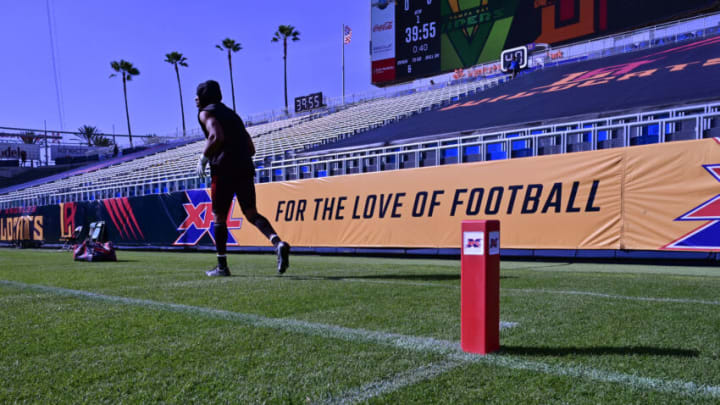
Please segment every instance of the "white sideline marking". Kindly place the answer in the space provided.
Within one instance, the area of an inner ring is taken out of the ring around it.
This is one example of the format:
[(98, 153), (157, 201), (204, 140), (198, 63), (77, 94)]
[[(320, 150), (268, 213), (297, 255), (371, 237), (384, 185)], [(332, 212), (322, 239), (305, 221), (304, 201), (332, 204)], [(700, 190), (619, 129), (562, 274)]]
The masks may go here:
[[(354, 342), (373, 343), (408, 350), (436, 353), (447, 356), (449, 360), (487, 364), (514, 369), (535, 371), (552, 375), (578, 377), (606, 383), (620, 383), (634, 387), (675, 394), (708, 396), (714, 398), (720, 398), (720, 386), (711, 386), (676, 380), (667, 381), (660, 379), (606, 371), (583, 366), (564, 366), (526, 360), (518, 357), (505, 354), (494, 354), (483, 356), (463, 352), (458, 342), (429, 338), (343, 327), (284, 318), (272, 318), (223, 310), (124, 297), (105, 295), (86, 291), (0, 280), (0, 284), (21, 289), (48, 292), (58, 295), (84, 298), (100, 301), (165, 310), (176, 312), (204, 315), (209, 317), (239, 321), (251, 326), (272, 328), (289, 332)], [(501, 322), (500, 329), (516, 326), (516, 323)]]
[(374, 381), (356, 389), (348, 391), (338, 398), (331, 398), (319, 403), (329, 405), (340, 405), (360, 403), (381, 395), (396, 391), (407, 386), (413, 385), (422, 381), (434, 378), (464, 364), (464, 362), (451, 360), (438, 363), (433, 363), (411, 370), (404, 371), (397, 374), (392, 378), (387, 380)]
[(720, 305), (720, 301), (701, 300), (682, 298), (667, 298), (649, 297), (627, 296), (609, 294), (583, 291), (535, 289), (524, 289), (504, 288), (500, 291), (513, 292), (536, 293), (563, 294), (568, 295), (588, 296), (612, 299), (631, 300), (653, 302), (674, 303), (695, 304), (716, 305)]
[[(567, 295), (590, 296), (602, 298), (654, 302), (691, 304), (720, 305), (720, 301), (703, 300), (684, 298), (646, 297), (630, 296), (626, 296), (585, 291), (537, 289), (501, 288), (501, 292), (540, 293)], [(370, 280), (338, 277), (336, 278), (328, 278), (320, 277), (314, 278), (308, 277), (308, 280), (355, 282), (373, 284), (400, 285), (460, 289), (460, 286), (455, 284), (446, 284), (427, 282), (410, 282), (383, 280)], [(191, 280), (193, 281), (178, 282), (163, 284), (163, 286), (172, 287), (180, 287), (200, 285), (209, 285), (208, 280)], [(226, 278), (228, 279), (212, 280), (219, 282), (232, 282), (246, 280), (246, 278)], [(276, 276), (259, 276), (251, 278), (270, 279), (277, 279)], [(137, 288), (146, 288), (144, 285)]]

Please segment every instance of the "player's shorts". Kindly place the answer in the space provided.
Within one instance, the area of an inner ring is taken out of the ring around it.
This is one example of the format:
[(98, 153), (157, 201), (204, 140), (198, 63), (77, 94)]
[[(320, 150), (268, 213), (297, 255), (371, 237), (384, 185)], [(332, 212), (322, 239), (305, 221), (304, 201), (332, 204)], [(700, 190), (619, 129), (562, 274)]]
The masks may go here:
[(224, 213), (230, 215), (230, 210), (234, 195), (237, 196), (238, 203), (243, 211), (250, 209), (256, 209), (256, 196), (254, 182), (254, 176), (242, 173), (232, 174), (212, 175), (211, 191), (212, 209), (214, 213)]

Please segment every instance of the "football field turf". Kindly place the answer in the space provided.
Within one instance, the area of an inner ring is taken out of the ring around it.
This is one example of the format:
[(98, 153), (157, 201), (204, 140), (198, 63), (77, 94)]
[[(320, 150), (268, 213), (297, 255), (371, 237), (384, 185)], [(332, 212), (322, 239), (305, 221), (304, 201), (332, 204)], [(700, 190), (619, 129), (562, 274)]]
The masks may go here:
[(214, 266), (214, 254), (119, 251), (117, 263), (78, 263), (65, 251), (0, 249), (0, 403), (338, 403), (467, 403), (588, 403), (720, 403), (720, 269), (713, 267), (502, 261), (501, 266), (501, 350), (489, 356), (468, 355), (460, 350), (460, 260), (388, 259), (384, 258), (293, 256), (287, 275), (275, 277), (273, 255), (229, 255), (232, 278), (210, 279), (202, 272)]

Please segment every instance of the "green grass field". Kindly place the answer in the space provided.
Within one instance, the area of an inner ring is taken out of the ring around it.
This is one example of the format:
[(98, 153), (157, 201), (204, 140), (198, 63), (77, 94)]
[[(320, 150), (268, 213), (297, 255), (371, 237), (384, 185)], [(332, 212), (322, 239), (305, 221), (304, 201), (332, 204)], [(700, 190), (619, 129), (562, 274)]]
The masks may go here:
[(501, 269), (501, 321), (517, 324), (501, 331), (501, 351), (488, 356), (468, 355), (460, 350), (460, 263), (452, 260), (387, 259), (352, 257), (293, 256), (291, 268), (284, 277), (275, 277), (272, 255), (230, 255), (232, 278), (208, 279), (202, 272), (215, 264), (213, 253), (157, 253), (118, 251), (118, 263), (76, 263), (68, 252), (0, 249), (0, 403), (396, 403), (529, 403), (546, 404), (667, 403), (720, 404), (720, 268), (696, 267), (525, 262), (503, 262)]

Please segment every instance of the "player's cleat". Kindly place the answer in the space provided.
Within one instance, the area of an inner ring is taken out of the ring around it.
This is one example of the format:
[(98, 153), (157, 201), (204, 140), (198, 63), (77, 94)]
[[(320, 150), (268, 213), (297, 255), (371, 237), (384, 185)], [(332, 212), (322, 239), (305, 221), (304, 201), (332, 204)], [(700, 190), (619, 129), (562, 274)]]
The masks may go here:
[(231, 274), (229, 270), (229, 268), (225, 268), (215, 267), (214, 269), (206, 271), (205, 274), (210, 277), (227, 277), (231, 276)]
[(276, 250), (277, 256), (277, 270), (278, 274), (284, 274), (289, 266), (289, 258), (290, 246), (287, 242), (281, 241), (277, 246)]

